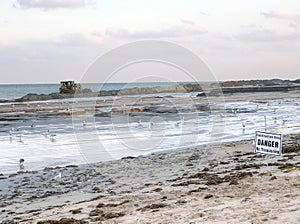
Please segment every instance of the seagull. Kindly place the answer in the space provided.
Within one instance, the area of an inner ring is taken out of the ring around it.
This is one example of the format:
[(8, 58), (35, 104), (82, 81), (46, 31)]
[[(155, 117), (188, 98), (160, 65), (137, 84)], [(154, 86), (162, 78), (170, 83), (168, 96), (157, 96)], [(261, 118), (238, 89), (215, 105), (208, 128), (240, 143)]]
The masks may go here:
[(55, 142), (56, 140), (55, 141), (56, 134), (52, 133), (51, 134), (49, 130), (48, 135), (49, 133), (49, 138), (51, 142)]
[(232, 113), (236, 115), (238, 111), (238, 108), (233, 108), (232, 111)]
[(46, 138), (48, 138), (49, 133), (50, 135), (50, 130), (48, 129), (46, 133), (45, 131), (42, 135)]
[(149, 123), (149, 128), (151, 129), (154, 125), (154, 123), (152, 122)]
[(84, 128), (86, 125), (87, 127), (87, 124), (85, 120), (84, 120), (82, 124)]
[(35, 124), (33, 123), (29, 126), (32, 128), (36, 127), (35, 126)]
[(20, 170), (24, 170), (25, 169), (24, 165), (24, 161), (25, 161), (22, 157), (19, 161), (19, 166)]
[(60, 183), (61, 181), (62, 183), (62, 176), (60, 171), (58, 175), (54, 177), (54, 180)]
[(175, 127), (178, 127), (184, 123), (184, 117), (179, 121), (178, 120), (175, 124)]
[(138, 122), (138, 126), (139, 128), (143, 127), (142, 122), (140, 119)]
[(18, 137), (20, 142), (22, 142), (22, 133), (19, 134), (15, 136)]
[(14, 135), (16, 131), (19, 131), (19, 129), (11, 128), (9, 132), (11, 134), (9, 135)]

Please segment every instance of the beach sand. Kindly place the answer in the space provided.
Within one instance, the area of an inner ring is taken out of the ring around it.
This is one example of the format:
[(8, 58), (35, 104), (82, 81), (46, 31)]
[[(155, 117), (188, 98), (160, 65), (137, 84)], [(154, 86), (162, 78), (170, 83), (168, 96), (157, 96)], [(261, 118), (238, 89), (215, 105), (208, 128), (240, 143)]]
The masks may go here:
[[(30, 172), (1, 176), (0, 220), (5, 223), (150, 223), (300, 223), (300, 156), (299, 151), (300, 145), (300, 135), (289, 135), (284, 137), (284, 149), (291, 151), (281, 156), (274, 156), (255, 154), (252, 141), (243, 141), (176, 150), (157, 153), (146, 156), (129, 157), (118, 160), (88, 165), (51, 168), (46, 168), (42, 171)], [(61, 179), (55, 177), (60, 171)]]

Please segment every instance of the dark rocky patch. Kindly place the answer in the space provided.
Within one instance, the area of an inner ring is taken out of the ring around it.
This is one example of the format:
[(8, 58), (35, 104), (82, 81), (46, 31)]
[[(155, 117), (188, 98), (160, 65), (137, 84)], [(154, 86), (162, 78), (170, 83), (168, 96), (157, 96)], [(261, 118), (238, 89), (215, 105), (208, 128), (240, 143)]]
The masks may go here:
[(97, 208), (93, 210), (89, 213), (89, 216), (98, 216), (102, 214), (103, 214), (103, 210), (101, 210)]
[(204, 196), (204, 199), (208, 199), (213, 197), (213, 195), (212, 194), (208, 194)]
[(69, 211), (73, 214), (78, 214), (82, 212), (81, 210), (83, 209), (81, 208), (72, 210)]
[(193, 184), (200, 184), (200, 182), (196, 180), (188, 180), (183, 182), (177, 183), (175, 183), (170, 186), (177, 186), (175, 187), (180, 186), (187, 186)]
[(282, 149), (283, 153), (287, 153), (300, 152), (300, 144), (297, 142), (290, 142), (292, 143), (284, 144)]
[(187, 201), (183, 199), (180, 199), (176, 201), (175, 204), (183, 204), (187, 203)]
[(125, 213), (123, 212), (108, 212), (104, 213), (100, 216), (96, 218), (95, 217), (95, 221), (104, 221), (106, 220), (120, 217), (125, 216)]
[(158, 204), (154, 204), (148, 205), (144, 207), (137, 209), (137, 211), (141, 211), (143, 212), (149, 210), (157, 209), (165, 207), (169, 206), (168, 205), (164, 203), (156, 203)]
[(121, 160), (131, 160), (136, 158), (137, 157), (129, 156), (125, 156), (127, 157), (122, 157)]
[(155, 192), (161, 192), (162, 190), (163, 189), (159, 187), (152, 190)]
[(88, 222), (81, 220), (77, 220), (73, 218), (63, 218), (59, 220), (52, 220), (38, 221), (37, 224), (88, 224)]

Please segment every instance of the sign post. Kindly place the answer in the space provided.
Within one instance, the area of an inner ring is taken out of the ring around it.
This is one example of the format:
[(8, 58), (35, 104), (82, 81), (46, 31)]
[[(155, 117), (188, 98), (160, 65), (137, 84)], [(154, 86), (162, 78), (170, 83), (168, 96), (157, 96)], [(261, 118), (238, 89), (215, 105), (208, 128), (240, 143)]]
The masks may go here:
[[(255, 152), (257, 153), (261, 153), (266, 155), (281, 156), (282, 154), (282, 135), (280, 134), (269, 133), (265, 132), (261, 132), (257, 131), (256, 133), (255, 142)], [(267, 175), (270, 176), (272, 175), (271, 170), (267, 162)]]
[(256, 153), (260, 153), (272, 155), (276, 155), (281, 156), (282, 154), (282, 136), (281, 134), (277, 134), (271, 133), (261, 132), (257, 131), (256, 133), (255, 144), (255, 151)]

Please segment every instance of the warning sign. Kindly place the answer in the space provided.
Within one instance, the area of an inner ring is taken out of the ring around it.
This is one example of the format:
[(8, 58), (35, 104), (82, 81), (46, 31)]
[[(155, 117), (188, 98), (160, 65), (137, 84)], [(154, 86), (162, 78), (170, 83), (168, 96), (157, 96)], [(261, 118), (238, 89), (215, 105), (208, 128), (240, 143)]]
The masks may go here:
[(258, 132), (257, 130), (256, 134), (255, 145), (255, 151), (256, 153), (260, 153), (276, 155), (281, 155), (282, 153), (282, 135), (280, 134), (267, 133), (263, 132)]

